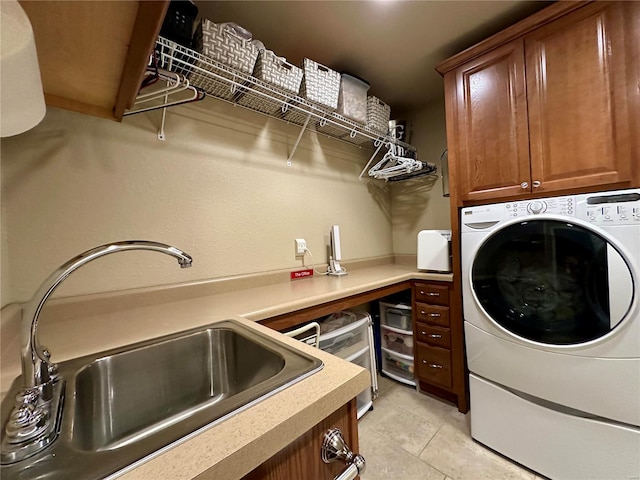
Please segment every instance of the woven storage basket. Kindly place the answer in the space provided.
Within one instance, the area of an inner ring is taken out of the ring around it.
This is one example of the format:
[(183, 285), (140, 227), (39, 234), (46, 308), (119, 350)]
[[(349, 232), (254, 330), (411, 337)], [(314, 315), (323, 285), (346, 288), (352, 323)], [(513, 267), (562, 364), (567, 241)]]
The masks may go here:
[(244, 39), (234, 33), (234, 29), (227, 24), (216, 24), (207, 19), (203, 19), (198, 25), (194, 37), (194, 47), (201, 54), (211, 59), (211, 61), (199, 60), (195, 62), (195, 68), (190, 78), (191, 82), (211, 94), (220, 98), (231, 99), (236, 95), (235, 89), (230, 87), (226, 82), (218, 80), (213, 76), (209, 76), (198, 71), (198, 68), (206, 70), (236, 82), (243, 83), (243, 77), (250, 75), (253, 71), (259, 51), (258, 47), (249, 40)]
[(376, 131), (387, 135), (389, 128), (390, 112), (391, 110), (389, 106), (374, 96), (368, 96), (367, 101), (367, 126)]
[(253, 75), (258, 79), (252, 86), (252, 90), (264, 93), (269, 96), (259, 95), (245, 90), (243, 95), (238, 98), (237, 103), (257, 111), (273, 115), (280, 114), (283, 102), (299, 92), (303, 74), (302, 69), (289, 63), (278, 57), (271, 51), (262, 49), (259, 53)]
[(337, 109), (340, 86), (340, 73), (330, 69), (312, 60), (305, 58), (303, 64), (304, 75), (300, 91), (301, 96), (312, 102), (319, 104), (332, 110)]
[(256, 78), (289, 92), (296, 94), (299, 92), (303, 77), (303, 73), (302, 69), (285, 61), (277, 56), (271, 50), (260, 50), (253, 74)]

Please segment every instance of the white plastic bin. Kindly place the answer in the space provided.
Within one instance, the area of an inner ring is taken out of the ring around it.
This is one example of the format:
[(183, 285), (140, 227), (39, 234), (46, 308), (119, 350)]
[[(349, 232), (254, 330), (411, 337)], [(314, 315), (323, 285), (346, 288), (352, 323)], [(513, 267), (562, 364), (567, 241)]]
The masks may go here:
[(340, 88), (337, 111), (340, 114), (354, 121), (364, 125), (367, 121), (367, 93), (370, 87), (368, 83), (361, 79), (343, 72), (341, 78)]

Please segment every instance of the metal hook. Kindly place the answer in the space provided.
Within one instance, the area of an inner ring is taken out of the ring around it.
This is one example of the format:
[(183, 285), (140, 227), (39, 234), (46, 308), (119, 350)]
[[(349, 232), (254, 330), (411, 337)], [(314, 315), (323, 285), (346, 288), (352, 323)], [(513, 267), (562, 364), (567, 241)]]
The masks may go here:
[(356, 130), (354, 128), (350, 133), (350, 138), (355, 138), (357, 134)]
[(326, 118), (322, 118), (319, 123), (319, 126), (322, 127), (326, 126), (327, 122)]

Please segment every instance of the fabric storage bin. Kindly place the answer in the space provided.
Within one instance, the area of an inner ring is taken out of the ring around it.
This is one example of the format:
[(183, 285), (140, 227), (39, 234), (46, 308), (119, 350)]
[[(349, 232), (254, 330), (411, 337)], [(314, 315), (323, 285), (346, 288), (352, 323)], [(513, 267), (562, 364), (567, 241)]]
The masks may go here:
[(367, 123), (367, 92), (371, 86), (366, 82), (359, 78), (345, 73), (341, 74), (340, 88), (337, 111), (339, 114), (363, 125)]
[(337, 109), (340, 86), (340, 73), (330, 69), (312, 60), (305, 58), (303, 62), (303, 69), (304, 73), (300, 91), (300, 95), (308, 100), (333, 110)]
[(390, 107), (375, 96), (369, 96), (367, 99), (367, 126), (376, 131), (386, 135), (389, 130), (390, 111), (391, 111)]
[(223, 80), (217, 80), (215, 75), (208, 75), (197, 70), (202, 69), (239, 83), (245, 83), (246, 79), (253, 71), (261, 45), (259, 42), (251, 40), (251, 34), (237, 25), (228, 23), (216, 24), (207, 19), (203, 19), (198, 23), (193, 42), (195, 49), (207, 59), (198, 59), (195, 63), (194, 71), (190, 77), (191, 82), (213, 96), (229, 100), (238, 94), (238, 90)]
[(412, 356), (414, 348), (413, 339), (413, 335), (401, 332), (388, 328), (381, 324), (381, 335), (382, 347), (404, 355)]

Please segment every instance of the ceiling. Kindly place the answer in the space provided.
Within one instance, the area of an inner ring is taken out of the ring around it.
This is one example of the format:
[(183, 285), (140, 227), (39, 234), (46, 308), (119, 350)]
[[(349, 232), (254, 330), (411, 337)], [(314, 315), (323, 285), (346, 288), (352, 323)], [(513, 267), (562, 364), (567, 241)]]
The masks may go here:
[(550, 2), (509, 0), (491, 1), (413, 1), (391, 0), (343, 1), (243, 1), (196, 1), (200, 15), (216, 23), (235, 22), (248, 30), (269, 49), (295, 64), (300, 64), (303, 58), (307, 57), (337, 71), (347, 71), (368, 81), (371, 86), (369, 92), (390, 105), (395, 112), (409, 111), (443, 96), (443, 79), (433, 68), (440, 62), (545, 7)]

